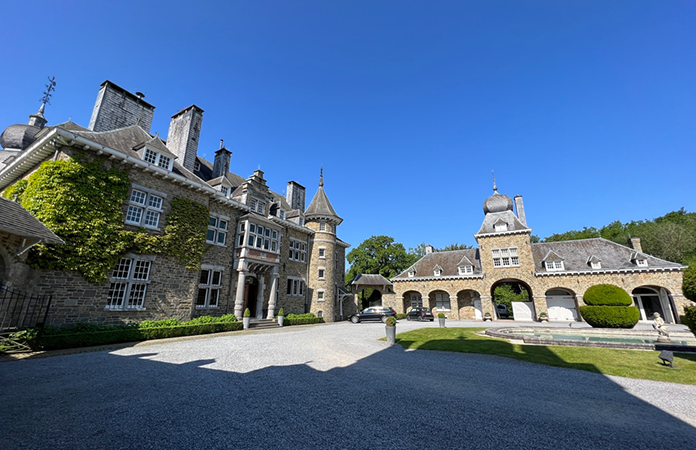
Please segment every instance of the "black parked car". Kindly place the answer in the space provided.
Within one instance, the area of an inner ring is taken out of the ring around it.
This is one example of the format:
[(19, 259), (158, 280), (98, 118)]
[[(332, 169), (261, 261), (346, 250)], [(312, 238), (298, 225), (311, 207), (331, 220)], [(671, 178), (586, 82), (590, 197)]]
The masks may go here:
[(350, 316), (349, 320), (354, 323), (359, 323), (362, 321), (379, 321), (386, 322), (386, 319), (392, 315), (395, 319), (397, 316), (397, 312), (390, 307), (376, 306), (367, 308), (361, 312)]
[(434, 321), (434, 316), (427, 307), (414, 307), (408, 312), (406, 316), (407, 320), (414, 320), (423, 321), (425, 320)]

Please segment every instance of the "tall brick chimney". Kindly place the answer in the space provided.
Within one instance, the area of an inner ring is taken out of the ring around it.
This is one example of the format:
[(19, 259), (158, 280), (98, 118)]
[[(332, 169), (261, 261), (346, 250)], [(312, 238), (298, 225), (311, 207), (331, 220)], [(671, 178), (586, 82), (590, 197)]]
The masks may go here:
[(214, 162), (212, 176), (213, 178), (217, 178), (226, 175), (229, 170), (232, 152), (231, 152), (224, 147), (224, 143), (222, 139), (220, 141), (220, 149), (215, 152)]
[(629, 238), (628, 243), (631, 248), (637, 251), (642, 253), (643, 252), (642, 248), (641, 239), (637, 237), (631, 237), (633, 238)]
[(290, 205), (292, 209), (300, 210), (300, 212), (305, 212), (305, 187), (294, 181), (290, 181), (287, 185), (286, 200)]
[(202, 122), (203, 110), (195, 105), (191, 105), (172, 116), (168, 133), (167, 142), (167, 146), (178, 158), (178, 162), (191, 172), (194, 171)]
[(523, 202), (522, 196), (517, 194), (514, 198), (515, 205), (517, 213), (518, 218), (522, 224), (526, 227), (527, 227), (526, 217)]

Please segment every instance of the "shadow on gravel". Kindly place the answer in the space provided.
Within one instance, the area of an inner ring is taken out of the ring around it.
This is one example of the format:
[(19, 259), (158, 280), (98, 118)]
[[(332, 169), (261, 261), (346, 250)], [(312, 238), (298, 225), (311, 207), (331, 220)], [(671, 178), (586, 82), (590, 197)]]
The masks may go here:
[[(477, 355), (436, 352), (407, 352), (395, 345), (346, 367), (318, 371), (306, 364), (268, 367), (248, 373), (236, 373), (234, 355), (226, 354), (225, 359), (204, 358), (171, 363), (152, 360), (160, 355), (151, 352), (127, 356), (98, 352), (0, 364), (0, 420), (3, 425), (0, 449), (142, 449), (314, 448), (461, 449), (576, 449), (599, 448), (626, 449), (692, 449), (696, 436), (694, 428), (628, 393), (607, 378), (586, 372), (566, 370)], [(682, 392), (694, 394), (686, 387)]]

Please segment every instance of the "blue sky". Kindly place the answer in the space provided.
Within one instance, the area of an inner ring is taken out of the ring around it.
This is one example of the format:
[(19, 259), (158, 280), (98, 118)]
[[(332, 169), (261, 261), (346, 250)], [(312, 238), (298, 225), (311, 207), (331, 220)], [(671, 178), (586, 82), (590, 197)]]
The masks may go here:
[(456, 242), (472, 244), (483, 219), (482, 201), (492, 193), (491, 170), (495, 172), (500, 193), (524, 196), (528, 224), (540, 236), (620, 221), (650, 219), (682, 207), (696, 212), (694, 173), (696, 166), (696, 1), (325, 1), (257, 1), (214, 2), (120, 1), (5, 2), (2, 7), (3, 26), (0, 30), (0, 49), (6, 63), (0, 74), (0, 128), (25, 121), (37, 110), (47, 75), (57, 76), (57, 90), (45, 113), (50, 125), (71, 119), (86, 126), (101, 82), (107, 79), (133, 92), (141, 90), (156, 108), (152, 131), (166, 137), (170, 116), (193, 103), (205, 110), (199, 153), (211, 160), (221, 138), (233, 153), (231, 171), (247, 177), (260, 165), (272, 189), (282, 193), (292, 179), (307, 187), (309, 200), (316, 190), (320, 166), (324, 166), (325, 188), (337, 212), (345, 219), (338, 236), (355, 246), (372, 235), (387, 234), (410, 248), (424, 242), (440, 247)]

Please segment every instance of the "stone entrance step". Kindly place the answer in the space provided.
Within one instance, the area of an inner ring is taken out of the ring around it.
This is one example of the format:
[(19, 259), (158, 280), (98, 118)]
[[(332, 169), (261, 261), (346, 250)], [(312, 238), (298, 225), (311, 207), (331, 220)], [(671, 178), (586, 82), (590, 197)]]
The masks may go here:
[(272, 319), (252, 319), (249, 324), (249, 329), (261, 329), (274, 328), (278, 328), (278, 325), (276, 321)]

